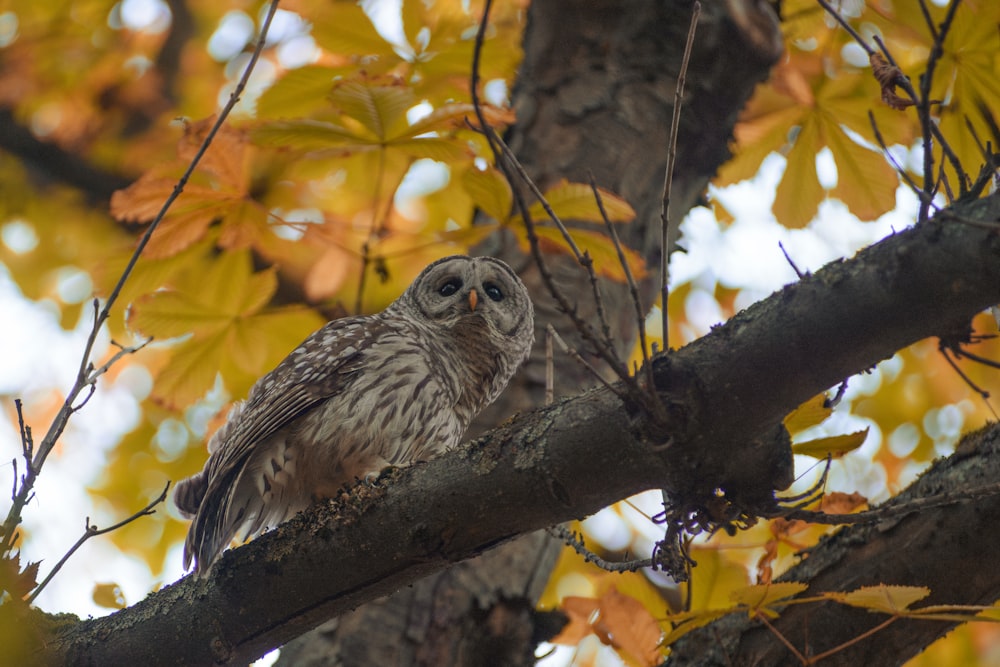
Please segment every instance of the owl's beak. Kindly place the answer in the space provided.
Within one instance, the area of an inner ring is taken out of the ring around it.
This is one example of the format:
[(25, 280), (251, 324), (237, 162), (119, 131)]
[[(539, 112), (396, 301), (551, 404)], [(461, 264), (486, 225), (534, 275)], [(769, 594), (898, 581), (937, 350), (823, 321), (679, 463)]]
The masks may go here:
[(468, 299), (470, 307), (470, 310), (474, 312), (478, 301), (478, 297), (477, 293), (475, 289), (471, 289), (469, 293)]

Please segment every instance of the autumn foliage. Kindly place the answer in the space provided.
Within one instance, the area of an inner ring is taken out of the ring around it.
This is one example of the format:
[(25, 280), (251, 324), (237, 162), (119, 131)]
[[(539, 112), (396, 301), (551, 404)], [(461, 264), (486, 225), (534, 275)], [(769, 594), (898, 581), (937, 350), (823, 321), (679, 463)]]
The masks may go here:
[[(527, 250), (530, 242), (510, 185), (497, 168), (469, 98), (470, 70), (481, 2), (404, 0), (399, 34), (388, 40), (365, 10), (353, 3), (297, 0), (281, 4), (282, 29), (272, 32), (251, 85), (142, 253), (107, 329), (122, 344), (153, 342), (119, 363), (144, 368), (152, 380), (136, 426), (109, 450), (101, 477), (88, 483), (92, 497), (125, 516), (157, 494), (165, 481), (189, 476), (204, 464), (204, 443), (234, 400), (328, 318), (384, 308), (431, 260), (468, 249), (498, 233)], [(0, 10), (0, 123), (58, 150), (53, 159), (0, 150), (0, 259), (25, 298), (50, 303), (67, 329), (92, 316), (88, 297), (66, 297), (67, 273), (86, 275), (99, 299), (109, 295), (138, 241), (199, 150), (249, 51), (261, 3), (155, 3), (145, 19), (128, 13), (136, 4), (89, 1), (22, 3)], [(1000, 110), (999, 2), (964, 2), (955, 11), (932, 3), (839, 3), (840, 16), (870, 42), (877, 35), (897, 61), (873, 60), (815, 0), (780, 2), (786, 54), (744, 112), (735, 131), (734, 156), (716, 176), (719, 188), (753, 177), (775, 151), (786, 161), (771, 207), (777, 222), (791, 229), (807, 228), (825, 202), (833, 199), (862, 220), (874, 220), (896, 207), (900, 185), (922, 184), (921, 125), (913, 105), (902, 102), (902, 79), (918, 83), (937, 44), (920, 7), (925, 5), (934, 26), (951, 21), (928, 91), (935, 123), (949, 144), (933, 144), (938, 202), (963, 195), (983, 162), (985, 141), (1000, 140), (991, 110)], [(997, 386), (995, 371), (976, 364), (960, 375), (928, 340), (881, 365), (834, 405), (834, 391), (803, 404), (785, 423), (815, 489), (809, 505), (833, 514), (857, 511), (898, 491), (935, 457), (949, 452), (961, 434), (996, 416), (977, 387)], [(633, 665), (658, 665), (670, 643), (692, 629), (732, 612), (770, 618), (806, 587), (773, 580), (831, 528), (776, 518), (734, 535), (703, 536), (691, 543), (692, 579), (682, 586), (653, 584), (641, 574), (609, 575), (567, 548), (539, 605), (563, 611), (570, 620), (553, 643), (580, 647), (591, 636)], [(519, 63), (525, 9), (519, 1), (494, 6), (480, 70), (484, 117), (498, 132), (518, 121), (506, 99)], [(160, 511), (106, 537), (143, 561), (155, 578), (188, 527), (173, 511)], [(835, 596), (810, 590), (794, 604), (830, 602), (864, 607), (889, 617), (976, 614), (983, 609), (918, 607), (922, 591), (888, 586)], [(667, 308), (674, 347), (698, 335), (685, 309), (693, 292), (711, 299), (724, 317), (734, 314), (739, 289), (717, 283), (676, 285)], [(561, 181), (544, 193), (556, 216), (586, 223), (604, 221), (589, 184)], [(582, 527), (589, 545), (606, 556), (634, 555), (650, 547), (650, 513), (622, 503), (607, 510), (625, 525), (627, 545), (606, 549)], [(602, 278), (623, 282), (626, 274), (607, 235), (595, 226), (571, 232)], [(39, 568), (12, 555), (0, 562), (0, 584), (8, 596), (21, 600), (35, 587)], [(529, 208), (541, 249), (548, 254), (569, 251), (539, 202)], [(611, 223), (625, 226), (635, 218), (634, 204), (605, 189), (599, 194)], [(35, 424), (51, 416), (59, 402), (41, 391), (30, 397), (26, 416)], [(106, 609), (125, 606), (114, 582), (94, 582), (93, 601)], [(823, 151), (836, 164), (836, 184), (822, 184), (815, 158)], [(652, 273), (640, 254), (625, 248), (625, 260), (636, 279)], [(32, 160), (62, 162), (62, 176), (39, 178)], [(711, 204), (723, 227), (733, 216), (714, 199)], [(977, 353), (996, 359), (1000, 347), (987, 340)], [(985, 314), (975, 322), (979, 331), (997, 330)], [(591, 664), (583, 648), (576, 664)]]

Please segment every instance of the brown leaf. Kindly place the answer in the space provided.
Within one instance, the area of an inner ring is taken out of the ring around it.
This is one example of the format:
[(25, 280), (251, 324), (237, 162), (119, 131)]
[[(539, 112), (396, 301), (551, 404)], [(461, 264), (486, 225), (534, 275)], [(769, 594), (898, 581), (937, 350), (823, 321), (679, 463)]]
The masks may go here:
[(878, 52), (873, 52), (870, 56), (870, 62), (874, 76), (880, 85), (883, 101), (893, 109), (901, 110), (913, 105), (913, 101), (899, 96), (896, 92), (896, 88), (905, 76), (899, 68), (887, 62), (885, 58)]
[(13, 599), (22, 600), (37, 586), (37, 577), (40, 561), (28, 563), (21, 571), (19, 553), (15, 553), (9, 558), (0, 559), (0, 591), (7, 591)]

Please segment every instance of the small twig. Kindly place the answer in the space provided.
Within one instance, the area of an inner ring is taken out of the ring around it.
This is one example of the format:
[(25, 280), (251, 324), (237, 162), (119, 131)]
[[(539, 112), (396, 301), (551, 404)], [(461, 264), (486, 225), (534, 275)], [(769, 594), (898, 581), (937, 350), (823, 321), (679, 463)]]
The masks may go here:
[(824, 406), (830, 408), (835, 408), (840, 402), (844, 396), (848, 387), (848, 379), (844, 379), (838, 387), (837, 391), (833, 398), (826, 399), (824, 402)]
[(914, 499), (891, 506), (884, 506), (849, 514), (830, 514), (823, 512), (778, 507), (773, 510), (762, 513), (762, 517), (771, 519), (780, 517), (791, 520), (801, 520), (812, 524), (835, 525), (879, 523), (899, 519), (912, 513), (992, 496), (1000, 494), (1000, 483), (994, 483), (973, 488), (943, 493), (928, 497)]
[(811, 656), (809, 664), (815, 664), (824, 659), (830, 657), (843, 650), (879, 632), (898, 620), (901, 616), (891, 616), (887, 620), (852, 638), (844, 642), (839, 645), (818, 654)]
[(995, 361), (969, 352), (961, 347), (957, 349), (952, 349), (953, 354), (960, 358), (964, 357), (976, 362), (996, 369), (1000, 369), (1000, 362)]
[(797, 276), (800, 280), (804, 278), (807, 274), (801, 271), (794, 262), (781, 242), (779, 240), (778, 244), (787, 262), (791, 267)]
[[(922, 129), (924, 149), (923, 165), (925, 190), (930, 192), (933, 186), (934, 170), (932, 149), (933, 123), (930, 110), (931, 103), (930, 94), (934, 72), (939, 61), (943, 54), (943, 45), (961, 0), (951, 0), (944, 20), (934, 38), (931, 50), (927, 60), (927, 68), (920, 80), (920, 94), (917, 102), (918, 116)], [(921, 202), (918, 222), (923, 223), (929, 219), (929, 207), (925, 202)], [(958, 171), (960, 179), (963, 172)]]
[(598, 189), (592, 172), (589, 172), (590, 185), (603, 220), (614, 245), (620, 265), (624, 272), (635, 312), (637, 329), (643, 360), (643, 366), (647, 375), (647, 389), (653, 391), (655, 387), (652, 368), (647, 347), (647, 335), (643, 310), (637, 286), (616, 229), (606, 212), (602, 198)]
[[(824, 468), (820, 478), (814, 485), (805, 491), (799, 494), (791, 496), (780, 496), (775, 499), (782, 505), (791, 509), (802, 509), (822, 497), (827, 481), (833, 458), (828, 455), (824, 461)], [(804, 474), (809, 472), (816, 466), (811, 466)]]
[(817, 0), (818, 4), (846, 31), (850, 34), (853, 39), (864, 49), (870, 58), (875, 52), (875, 51), (853, 28), (839, 13), (830, 3), (825, 0)]
[(23, 413), (23, 404), (21, 399), (15, 399), (15, 406), (18, 418), (19, 429), (22, 446), (22, 454), (25, 459), (26, 464), (30, 467), (33, 456), (34, 445), (31, 431), (31, 427), (26, 424)]
[(676, 149), (679, 132), (680, 116), (683, 104), (683, 95), (685, 82), (698, 21), (700, 16), (701, 6), (697, 0), (693, 3), (692, 14), (685, 47), (675, 89), (674, 100), (668, 145), (667, 164), (665, 170), (661, 209), (661, 265), (660, 269), (661, 287), (661, 318), (663, 345), (664, 352), (669, 349), (668, 305), (669, 295), (669, 258), (672, 250), (671, 243), (676, 234), (675, 228), (679, 223), (672, 222), (670, 216), (670, 206), (672, 183), (676, 157)]
[(753, 615), (755, 619), (761, 621), (767, 628), (778, 640), (781, 644), (785, 646), (802, 665), (806, 666), (811, 664), (811, 661), (804, 656), (786, 637), (771, 624), (766, 615), (756, 611)]
[(547, 327), (545, 339), (545, 388), (544, 405), (551, 405), (554, 401), (554, 372), (553, 337), (551, 332)]
[(584, 558), (586, 562), (591, 563), (608, 572), (634, 572), (647, 567), (652, 567), (653, 563), (652, 559), (640, 559), (616, 562), (604, 559), (586, 547), (582, 536), (574, 533), (560, 524), (547, 529), (552, 536), (562, 540)]
[(623, 400), (628, 400), (628, 395), (604, 379), (601, 373), (594, 368), (576, 349), (570, 346), (564, 341), (551, 324), (547, 324), (547, 331), (554, 341), (557, 343), (564, 353), (569, 354), (573, 359), (579, 363), (596, 379), (606, 388), (614, 393)]
[(933, 204), (933, 198), (920, 187), (917, 184), (910, 175), (898, 162), (889, 150), (875, 119), (873, 112), (869, 109), (868, 114), (869, 119), (875, 138), (883, 153), (894, 167), (896, 171), (903, 180), (910, 188), (913, 193), (922, 201), (926, 199)]
[(990, 396), (989, 392), (981, 388), (968, 377), (951, 357), (949, 353), (959, 356), (955, 351), (948, 347), (942, 345), (939, 348), (943, 356), (948, 363), (971, 389), (978, 394), (986, 401)]
[(85, 532), (52, 569), (41, 583), (37, 585), (31, 594), (26, 600), (28, 604), (32, 603), (68, 560), (85, 542), (93, 537), (114, 531), (141, 517), (155, 513), (155, 507), (166, 499), (167, 493), (171, 483), (168, 481), (160, 495), (141, 510), (121, 521), (109, 527), (102, 529), (90, 524), (89, 517), (85, 519)]

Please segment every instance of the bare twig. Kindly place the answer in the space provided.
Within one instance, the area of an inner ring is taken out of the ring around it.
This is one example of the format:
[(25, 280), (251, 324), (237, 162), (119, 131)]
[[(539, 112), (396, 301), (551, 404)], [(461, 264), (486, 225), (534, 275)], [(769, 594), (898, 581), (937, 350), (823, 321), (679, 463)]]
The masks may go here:
[(869, 109), (868, 114), (869, 120), (876, 140), (886, 157), (906, 184), (910, 187), (911, 191), (922, 201), (928, 199), (933, 206), (933, 199), (930, 194), (925, 192), (913, 179), (910, 175), (898, 162), (889, 150), (875, 119), (873, 112)]
[(776, 518), (780, 517), (791, 520), (800, 520), (814, 524), (835, 525), (877, 523), (896, 520), (912, 513), (992, 496), (1000, 494), (1000, 482), (972, 488), (947, 492), (928, 497), (917, 498), (891, 506), (884, 506), (850, 514), (829, 514), (822, 512), (777, 507), (772, 511), (762, 514), (766, 518)]
[(549, 527), (548, 532), (555, 537), (563, 541), (584, 558), (586, 562), (594, 564), (603, 570), (610, 572), (634, 572), (644, 568), (653, 567), (653, 559), (640, 559), (625, 561), (608, 561), (586, 547), (582, 535), (577, 534), (561, 525)]
[(971, 389), (978, 394), (985, 400), (989, 399), (990, 395), (987, 391), (981, 388), (970, 379), (967, 374), (963, 372), (954, 359), (952, 359), (951, 354), (958, 356), (958, 353), (948, 346), (943, 345), (938, 348), (942, 355), (948, 363), (969, 387)]
[(616, 228), (607, 215), (602, 198), (598, 189), (592, 173), (589, 173), (590, 185), (603, 220), (616, 250), (619, 262), (624, 272), (635, 312), (637, 329), (643, 360), (643, 367), (647, 375), (647, 390), (653, 391), (655, 387), (652, 368), (647, 347), (647, 335), (645, 323), (645, 318), (637, 286), (619, 237)]
[(676, 148), (679, 132), (680, 116), (683, 104), (683, 94), (687, 71), (701, 9), (700, 3), (696, 1), (693, 6), (689, 30), (675, 89), (674, 102), (668, 145), (667, 164), (665, 169), (661, 211), (661, 268), (660, 272), (661, 284), (661, 314), (663, 347), (664, 351), (669, 350), (668, 306), (669, 292), (669, 259), (671, 252), (671, 240), (676, 237), (675, 228), (679, 223), (670, 221), (670, 204), (673, 175), (676, 158)]
[(938, 36), (937, 29), (930, 14), (929, 8), (926, 3), (926, 0), (919, 0), (919, 5), (929, 32), (930, 32), (932, 39), (937, 40)]
[(806, 276), (807, 274), (801, 271), (794, 262), (791, 258), (789, 254), (783, 244), (779, 241), (778, 245), (782, 252), (787, 262), (800, 280)]
[(551, 331), (547, 327), (545, 339), (545, 390), (544, 405), (550, 405), (554, 400), (554, 376), (553, 353), (553, 336)]
[(141, 517), (155, 513), (155, 506), (161, 503), (165, 500), (170, 484), (169, 480), (160, 495), (141, 510), (121, 521), (104, 529), (99, 529), (94, 525), (90, 525), (89, 516), (85, 520), (85, 532), (52, 569), (42, 582), (37, 585), (27, 600), (29, 604), (34, 601), (44, 588), (54, 577), (68, 560), (85, 542), (93, 537), (114, 531)]
[(264, 47), (267, 32), (278, 5), (278, 0), (272, 0), (265, 16), (255, 48), (243, 74), (188, 167), (139, 241), (125, 269), (101, 308), (95, 299), (95, 318), (84, 347), (75, 383), (67, 394), (63, 404), (34, 454), (0, 532), (0, 553), (6, 553), (11, 549), (14, 530), (20, 523), (23, 509), (31, 495), (34, 483), (48, 456), (61, 436), (72, 414), (86, 403), (87, 397), (78, 405), (77, 400), (85, 388), (90, 388), (91, 394), (97, 378), (107, 369), (95, 369), (91, 360), (97, 337), (148, 242), (172, 205), (179, 196), (222, 125), (238, 101)]
[(617, 395), (623, 400), (627, 400), (629, 396), (603, 378), (601, 373), (588, 362), (582, 356), (576, 349), (566, 343), (550, 323), (546, 329), (549, 336), (557, 343), (564, 353), (568, 354), (590, 372), (593, 377), (600, 382), (603, 386)]
[(873, 55), (875, 51), (853, 28), (827, 0), (817, 0), (818, 4), (826, 11), (828, 15), (838, 22), (843, 29), (848, 32), (857, 43), (865, 50), (869, 57)]

